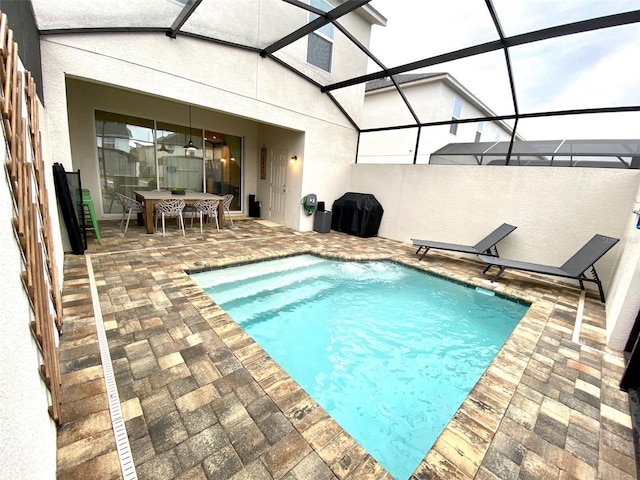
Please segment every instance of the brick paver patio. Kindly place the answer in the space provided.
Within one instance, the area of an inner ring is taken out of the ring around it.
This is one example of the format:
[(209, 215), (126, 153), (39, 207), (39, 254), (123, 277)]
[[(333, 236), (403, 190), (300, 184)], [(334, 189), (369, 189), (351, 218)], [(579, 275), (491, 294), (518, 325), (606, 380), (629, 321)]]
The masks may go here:
[[(102, 245), (91, 242), (85, 256), (65, 256), (64, 329), (59, 350), (63, 377), (63, 426), (58, 433), (58, 479), (123, 479), (112, 426), (97, 335), (96, 316), (102, 317), (122, 412), (138, 479), (379, 479), (392, 478), (229, 317), (190, 278), (187, 272), (301, 253), (348, 259), (390, 259), (459, 281), (486, 288), (531, 303), (531, 308), (413, 475), (414, 479), (636, 479), (635, 453), (628, 396), (617, 387), (625, 364), (622, 355), (604, 346), (604, 307), (592, 293), (586, 296), (579, 344), (572, 341), (580, 291), (563, 283), (507, 272), (496, 287), (486, 285), (481, 265), (473, 260), (433, 252), (419, 262), (411, 245), (379, 238), (360, 238), (337, 233), (299, 233), (283, 227), (270, 227), (253, 220), (234, 220), (234, 227), (202, 235), (195, 226), (184, 236), (170, 226), (166, 239), (133, 226), (124, 238), (116, 222), (101, 222)], [(95, 311), (91, 291), (92, 282), (98, 294), (99, 313)]]

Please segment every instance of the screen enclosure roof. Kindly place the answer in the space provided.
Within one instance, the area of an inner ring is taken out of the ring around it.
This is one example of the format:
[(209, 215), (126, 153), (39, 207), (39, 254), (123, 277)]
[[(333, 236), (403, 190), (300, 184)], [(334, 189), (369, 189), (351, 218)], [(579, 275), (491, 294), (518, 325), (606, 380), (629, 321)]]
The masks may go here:
[[(241, 5), (250, 21), (240, 21), (226, 2), (211, 0), (137, 0), (133, 2), (92, 1), (89, 8), (78, 9), (78, 3), (65, 0), (31, 0), (40, 35), (52, 36), (77, 33), (142, 32), (162, 34), (175, 39), (185, 36), (246, 50), (278, 63), (308, 81), (329, 97), (359, 132), (408, 128), (426, 129), (441, 124), (500, 121), (507, 125), (515, 139), (544, 140), (549, 138), (598, 139), (636, 138), (640, 121), (640, 79), (632, 67), (640, 56), (640, 6), (636, 0), (538, 0), (534, 2), (515, 2), (511, 0), (457, 0), (453, 2), (414, 0), (237, 0), (233, 6)], [(464, 111), (457, 118), (448, 113), (434, 120), (420, 117), (415, 99), (404, 94), (403, 86), (394, 79), (396, 75), (447, 72), (489, 108), (478, 117)], [(363, 126), (360, 110), (352, 105), (354, 88), (363, 95), (366, 83), (383, 79), (392, 82), (407, 121)], [(326, 72), (300, 61), (293, 61), (292, 52), (306, 47), (310, 35), (316, 34), (347, 50), (353, 61), (366, 65), (362, 74), (350, 77), (339, 71)], [(371, 27), (371, 37), (361, 30), (351, 32), (345, 25), (361, 25), (363, 18)], [(560, 148), (581, 147), (579, 143), (566, 142)], [(522, 148), (513, 144), (511, 150)]]
[[(465, 164), (494, 165), (507, 163), (513, 165), (527, 165), (600, 167), (617, 168), (640, 168), (640, 140), (603, 140), (543, 140), (535, 141), (495, 142), (451, 143), (439, 149), (432, 154), (430, 164)], [(509, 162), (505, 162), (505, 158), (509, 158)]]

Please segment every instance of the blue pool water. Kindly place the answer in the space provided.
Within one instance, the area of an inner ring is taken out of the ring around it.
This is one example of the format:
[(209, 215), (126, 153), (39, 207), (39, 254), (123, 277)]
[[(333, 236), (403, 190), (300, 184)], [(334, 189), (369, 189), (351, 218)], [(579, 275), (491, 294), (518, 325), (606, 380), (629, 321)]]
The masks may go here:
[(395, 478), (406, 479), (411, 475), (529, 307), (494, 295), (488, 292), (454, 283), (390, 262), (340, 262), (304, 255), (191, 275), (232, 318), (238, 322), (299, 384)]

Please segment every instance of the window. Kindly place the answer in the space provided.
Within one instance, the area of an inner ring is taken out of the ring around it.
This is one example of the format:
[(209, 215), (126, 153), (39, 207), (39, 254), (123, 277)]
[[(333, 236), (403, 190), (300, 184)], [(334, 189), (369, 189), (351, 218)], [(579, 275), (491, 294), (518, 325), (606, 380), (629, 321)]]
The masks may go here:
[(475, 137), (475, 142), (480, 142), (482, 132), (483, 128), (483, 122), (479, 122), (477, 125)]
[(115, 149), (116, 147), (116, 139), (113, 137), (104, 136), (106, 137), (102, 137), (102, 146), (106, 149)]
[[(452, 120), (456, 120), (460, 119), (461, 114), (462, 104), (461, 100), (458, 98), (454, 98), (454, 103), (452, 116)], [(450, 126), (450, 132), (452, 135), (456, 135), (457, 133), (458, 124), (453, 122)]]
[[(315, 66), (327, 72), (331, 72), (332, 55), (334, 35), (334, 25), (328, 24), (308, 35), (307, 52), (307, 63)], [(324, 0), (311, 0), (311, 6), (327, 12), (334, 8), (329, 3)], [(309, 23), (319, 17), (313, 13), (309, 13)]]

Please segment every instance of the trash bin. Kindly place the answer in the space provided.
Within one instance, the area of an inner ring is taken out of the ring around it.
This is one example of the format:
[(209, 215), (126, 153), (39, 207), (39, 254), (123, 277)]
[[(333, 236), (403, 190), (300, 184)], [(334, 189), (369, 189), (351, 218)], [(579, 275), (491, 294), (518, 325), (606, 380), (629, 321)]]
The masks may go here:
[(250, 194), (249, 197), (249, 217), (256, 218), (260, 218), (261, 214), (260, 212), (261, 206), (261, 202), (255, 200), (256, 195), (254, 194)]
[(320, 233), (329, 233), (331, 229), (331, 225), (332, 215), (331, 211), (319, 211), (317, 210), (314, 214), (314, 220), (313, 231)]

